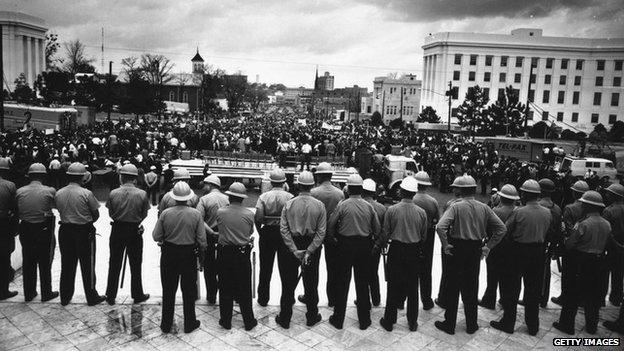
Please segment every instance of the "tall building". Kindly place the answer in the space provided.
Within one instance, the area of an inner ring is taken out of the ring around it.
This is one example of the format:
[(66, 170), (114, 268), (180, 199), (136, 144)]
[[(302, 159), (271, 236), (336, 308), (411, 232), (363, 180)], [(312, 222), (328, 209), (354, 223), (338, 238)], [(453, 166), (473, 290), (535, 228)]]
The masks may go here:
[(330, 73), (329, 72), (325, 72), (323, 76), (318, 77), (318, 68), (317, 71), (315, 82), (315, 90), (325, 91), (329, 91), (334, 90), (334, 76), (330, 75)]
[[(448, 32), (438, 33), (426, 37), (424, 46), (424, 72), (421, 106), (432, 106), (442, 117), (448, 114), (448, 100), (444, 95), (449, 83), (459, 88), (459, 99), (452, 102), (452, 115), (463, 100), (468, 88), (477, 85), (486, 89), (492, 103), (510, 85), (519, 92), (520, 101), (525, 103), (529, 97), (532, 102), (529, 117), (529, 125), (541, 120), (553, 121), (563, 128), (579, 129), (587, 132), (592, 131), (596, 124), (601, 123), (608, 127), (616, 121), (624, 118), (622, 96), (622, 66), (624, 58), (624, 38), (610, 38), (598, 39), (542, 36), (542, 29), (521, 28), (511, 31), (511, 35)], [(457, 122), (454, 116), (451, 122)]]
[(15, 80), (21, 73), (25, 74), (28, 84), (32, 87), (38, 75), (46, 69), (45, 56), (45, 35), (48, 29), (43, 19), (33, 16), (18, 12), (4, 11), (0, 11), (0, 26), (2, 26), (2, 32), (4, 80), (3, 89), (9, 88), (13, 89)]
[(373, 112), (377, 111), (381, 114), (383, 120), (386, 124), (397, 118), (401, 118), (406, 122), (415, 122), (419, 114), (420, 110), (421, 90), (422, 82), (416, 79), (416, 75), (408, 74), (398, 78), (382, 77), (376, 77), (374, 80), (373, 95), (372, 100)]

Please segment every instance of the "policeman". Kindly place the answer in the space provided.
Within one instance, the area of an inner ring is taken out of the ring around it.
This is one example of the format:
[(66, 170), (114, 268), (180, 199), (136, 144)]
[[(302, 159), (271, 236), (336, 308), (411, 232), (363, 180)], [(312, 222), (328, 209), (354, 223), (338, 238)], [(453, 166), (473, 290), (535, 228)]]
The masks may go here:
[[(418, 181), (412, 177), (405, 177), (400, 184), (401, 202), (389, 207), (384, 217), (384, 224), (381, 236), (376, 245), (377, 249), (385, 246), (388, 240), (392, 240), (388, 252), (388, 277), (386, 306), (384, 316), (380, 321), (380, 325), (388, 331), (393, 331), (393, 325), (397, 320), (397, 309), (402, 303), (403, 297), (407, 295), (407, 318), (410, 331), (416, 331), (418, 326), (418, 290), (419, 278), (423, 275), (421, 271), (426, 255), (424, 246), (430, 223), (425, 210), (415, 204), (413, 200), (418, 189)], [(424, 177), (420, 176), (421, 182)]]
[[(607, 258), (608, 268), (611, 274), (611, 290), (609, 300), (612, 304), (617, 306), (622, 303), (623, 289), (624, 250), (624, 186), (620, 184), (613, 184), (606, 188), (606, 198), (609, 205), (603, 212), (603, 217), (609, 221), (612, 228), (611, 239), (608, 245), (607, 254)], [(605, 291), (608, 286), (608, 275), (605, 284)]]
[(195, 195), (187, 183), (179, 180), (174, 186), (169, 197), (176, 202), (175, 206), (165, 209), (159, 217), (153, 232), (153, 238), (162, 248), (160, 264), (160, 269), (163, 291), (162, 315), (160, 328), (165, 333), (170, 333), (173, 322), (175, 303), (175, 297), (179, 280), (181, 286), (183, 302), (184, 326), (185, 333), (189, 333), (198, 328), (201, 322), (196, 319), (195, 308), (196, 284), (197, 275), (196, 270), (197, 265), (195, 249), (204, 250), (206, 246), (206, 235), (200, 212), (196, 209), (188, 206), (188, 201), (192, 199)]
[(135, 303), (141, 303), (149, 298), (149, 294), (144, 293), (142, 285), (142, 274), (141, 270), (143, 247), (143, 228), (140, 224), (147, 216), (150, 205), (147, 193), (136, 186), (138, 171), (137, 167), (132, 164), (128, 164), (121, 167), (120, 172), (120, 187), (111, 191), (106, 206), (113, 221), (110, 238), (110, 252), (107, 291), (106, 293), (108, 305), (114, 305), (118, 290), (119, 276), (124, 256), (126, 253), (130, 265), (131, 281), (131, 296)]
[(42, 295), (41, 299), (44, 303), (59, 296), (58, 291), (52, 291), (51, 280), (51, 266), (56, 245), (56, 239), (54, 234), (55, 218), (52, 212), (56, 192), (54, 188), (43, 185), (46, 177), (46, 167), (40, 163), (33, 163), (28, 170), (29, 184), (18, 189), (16, 195), (17, 204), (20, 221), (20, 241), (22, 248), (23, 265), (22, 267), (24, 283), (24, 294), (26, 302), (32, 301), (37, 294), (36, 288), (37, 278), (37, 267), (39, 267), (40, 281)]
[(159, 190), (159, 177), (156, 173), (156, 166), (151, 166), (150, 171), (144, 175), (145, 181), (146, 186), (147, 184), (148, 199), (149, 197), (151, 205), (157, 205), (158, 196)]
[[(315, 198), (319, 200), (324, 204), (326, 212), (326, 216), (328, 220), (339, 202), (345, 199), (344, 193), (338, 188), (331, 184), (331, 180), (333, 173), (331, 165), (327, 162), (323, 162), (318, 165), (316, 172), (315, 171), (319, 185), (311, 190), (311, 195)], [(328, 304), (331, 308), (335, 305), (336, 291), (336, 263), (338, 258), (335, 243), (329, 242), (326, 236), (325, 249), (325, 259), (327, 271), (327, 276), (326, 291), (328, 299)], [(298, 299), (301, 303), (306, 303), (305, 299), (305, 295), (300, 295)]]
[[(217, 211), (218, 209), (229, 205), (228, 196), (220, 192), (221, 183), (219, 177), (211, 174), (204, 179), (204, 187), (206, 194), (199, 199), (197, 207), (201, 214), (206, 227), (211, 229), (215, 232), (218, 232), (217, 223)], [(207, 235), (207, 246), (204, 255), (204, 267), (203, 271), (207, 294), (206, 298), (209, 304), (215, 304), (218, 287), (217, 269), (216, 260), (216, 254), (217, 236)]]
[(76, 270), (78, 261), (80, 261), (83, 284), (87, 301), (89, 306), (97, 305), (105, 300), (107, 296), (100, 296), (95, 288), (96, 280), (94, 263), (96, 247), (94, 222), (99, 218), (99, 203), (91, 191), (81, 186), (86, 170), (83, 164), (74, 161), (68, 168), (66, 173), (68, 181), (68, 185), (60, 189), (55, 196), (55, 203), (60, 215), (59, 242), (61, 257), (61, 270), (60, 289), (61, 305), (68, 305), (73, 296)]
[[(583, 219), (584, 213), (582, 204), (579, 200), (584, 193), (589, 190), (589, 186), (585, 181), (579, 180), (571, 186), (572, 195), (575, 201), (564, 208), (562, 216), (562, 227), (564, 230), (564, 236), (568, 237), (571, 233), (576, 223)], [(561, 275), (561, 295), (558, 297), (552, 297), (551, 301), (556, 304), (561, 305), (566, 292), (572, 288), (571, 284), (574, 284), (574, 277), (565, 270), (565, 267), (571, 268), (577, 265), (572, 261), (575, 259), (575, 255), (568, 255), (564, 247), (559, 251), (564, 251), (562, 259), (563, 263), (563, 267)], [(565, 263), (570, 260), (569, 264)]]
[[(176, 202), (171, 197), (171, 190), (163, 196), (158, 206), (158, 212), (159, 216), (165, 209), (171, 207), (176, 206)], [(191, 179), (189, 171), (185, 168), (179, 168), (174, 171), (173, 178), (173, 184), (179, 181), (184, 181), (188, 183)], [(198, 203), (199, 198), (195, 195), (189, 199), (187, 205), (191, 207), (196, 207)]]
[[(478, 330), (477, 317), (477, 301), (480, 259), (488, 253), (500, 240), (506, 231), (505, 225), (486, 204), (481, 203), (474, 198), (476, 187), (476, 182), (472, 176), (464, 175), (455, 183), (455, 187), (459, 188), (463, 199), (452, 204), (439, 221), (436, 230), (440, 238), (444, 251), (448, 256), (448, 298), (444, 321), (435, 321), (435, 327), (449, 334), (454, 334), (455, 330), (459, 295), (461, 290), (466, 318), (466, 330), (470, 335)], [(482, 241), (487, 234), (490, 238), (486, 245), (482, 247)]]
[[(491, 250), (486, 258), (487, 272), (487, 286), (483, 296), (479, 303), (480, 306), (489, 309), (494, 310), (496, 305), (498, 288), (501, 278), (504, 273), (502, 269), (503, 261), (505, 253), (505, 246), (509, 240), (502, 240), (499, 244)], [(498, 216), (504, 224), (512, 212), (516, 208), (515, 204), (520, 198), (514, 185), (509, 184), (505, 184), (499, 193), (499, 205), (493, 209), (494, 213)]]
[(428, 187), (432, 185), (430, 178), (427, 172), (423, 171), (419, 171), (414, 175), (418, 185), (418, 190), (413, 198), (414, 203), (425, 211), (427, 215), (428, 224), (426, 239), (423, 243), (424, 258), (420, 280), (420, 287), (421, 299), (424, 311), (433, 308), (434, 304), (431, 297), (432, 285), (432, 265), (435, 237), (435, 226), (439, 219), (439, 206), (437, 200), (427, 193)]
[(522, 200), (525, 205), (514, 210), (506, 221), (508, 244), (502, 249), (503, 257), (501, 262), (508, 271), (501, 275), (501, 296), (504, 312), (502, 319), (498, 321), (491, 321), (490, 325), (494, 328), (510, 334), (514, 332), (518, 301), (522, 282), (524, 282), (524, 299), (525, 319), (529, 335), (535, 336), (539, 328), (539, 302), (544, 269), (544, 244), (547, 233), (551, 225), (551, 215), (549, 210), (537, 203), (541, 193), (541, 189), (537, 181), (531, 179), (524, 182), (521, 188)]
[(15, 248), (15, 241), (14, 237), (15, 233), (14, 223), (16, 219), (15, 214), (17, 208), (15, 199), (16, 195), (16, 187), (14, 183), (6, 179), (10, 169), (10, 160), (7, 158), (0, 158), (0, 300), (11, 298), (17, 295), (17, 291), (9, 291), (9, 285), (11, 278), (11, 254)]
[(540, 297), (540, 306), (545, 308), (549, 299), (551, 274), (551, 267), (550, 263), (552, 258), (556, 258), (554, 255), (557, 246), (563, 243), (563, 240), (561, 234), (561, 224), (562, 212), (560, 207), (553, 202), (552, 195), (555, 190), (555, 184), (551, 179), (545, 178), (538, 182), (541, 189), (541, 198), (538, 202), (540, 205), (550, 210), (551, 214), (551, 225), (546, 237), (545, 248), (546, 257), (544, 259), (544, 270), (543, 279)]
[(371, 325), (369, 291), (368, 287), (370, 267), (370, 254), (381, 229), (376, 211), (371, 204), (361, 197), (363, 180), (358, 173), (349, 175), (347, 182), (349, 198), (339, 203), (333, 212), (327, 226), (327, 231), (331, 241), (336, 241), (338, 257), (336, 264), (336, 289), (334, 313), (329, 319), (329, 323), (338, 329), (342, 329), (345, 316), (348, 293), (351, 280), (351, 273), (353, 269), (357, 297), (358, 301), (357, 310), (360, 329), (365, 330)]
[(318, 312), (318, 285), (319, 265), (321, 246), (325, 238), (327, 221), (325, 208), (322, 202), (311, 196), (310, 191), (314, 183), (314, 178), (311, 172), (305, 171), (300, 173), (297, 180), (299, 191), (299, 195), (286, 203), (281, 213), (280, 230), (282, 241), (278, 253), (278, 264), (282, 285), (282, 295), (280, 301), (280, 311), (275, 319), (276, 323), (285, 329), (289, 328), (292, 315), (292, 307), (294, 303), (294, 293), (298, 282), (297, 275), (297, 267), (301, 265), (307, 312), (306, 317), (306, 325), (310, 327), (321, 321), (321, 316)]
[[(379, 250), (372, 252), (371, 265), (369, 275), (369, 286), (372, 304), (373, 306), (378, 307), (380, 303), (380, 290), (378, 270), (381, 253)], [(363, 181), (362, 189), (363, 187), (362, 198), (372, 205), (377, 215), (381, 227), (383, 228), (383, 219), (387, 208), (376, 200), (376, 184), (372, 179), (368, 178)]]
[[(237, 298), (243, 319), (245, 330), (252, 330), (258, 323), (254, 316), (252, 306), (251, 265), (250, 256), (252, 245), (252, 235), (254, 231), (254, 215), (252, 211), (242, 206), (242, 201), (247, 198), (245, 185), (235, 181), (225, 193), (229, 198), (230, 205), (217, 210), (218, 232), (218, 244), (217, 263), (219, 279), (220, 325), (227, 330), (231, 329), (231, 324), (233, 304), (233, 299)], [(209, 227), (208, 233), (215, 234)]]
[[(611, 227), (610, 222), (601, 217), (600, 213), (604, 207), (602, 196), (597, 191), (587, 191), (582, 196), (580, 200), (585, 218), (576, 224), (572, 229), (570, 236), (564, 242), (569, 255), (575, 255), (574, 260), (564, 261), (564, 267), (571, 275), (574, 279), (571, 289), (565, 292), (561, 314), (559, 320), (553, 323), (553, 327), (565, 333), (573, 335), (576, 314), (580, 302), (584, 303), (585, 319), (585, 331), (590, 334), (596, 333), (600, 306), (604, 299), (602, 292), (601, 280), (604, 273), (605, 258), (604, 253), (610, 239)], [(565, 267), (571, 263), (575, 265), (572, 267)]]

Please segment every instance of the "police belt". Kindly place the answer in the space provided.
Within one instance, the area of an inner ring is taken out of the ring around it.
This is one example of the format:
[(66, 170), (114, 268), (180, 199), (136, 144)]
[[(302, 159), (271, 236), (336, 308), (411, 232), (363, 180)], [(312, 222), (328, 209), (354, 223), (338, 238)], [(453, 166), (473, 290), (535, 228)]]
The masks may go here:
[(110, 223), (112, 224), (110, 225), (115, 226), (128, 227), (133, 228), (137, 228), (140, 226), (140, 222), (132, 222), (118, 221), (116, 220)]
[(162, 245), (162, 246), (166, 247), (185, 248), (189, 249), (193, 249), (198, 245), (194, 244), (176, 244), (171, 242), (165, 241), (164, 241)]
[(600, 260), (605, 258), (607, 256), (603, 253), (594, 253), (586, 252), (578, 250), (572, 250), (572, 253), (580, 255), (580, 257), (585, 258), (592, 259), (596, 259)]
[(232, 251), (236, 252), (237, 251), (241, 253), (242, 254), (247, 254), (251, 252), (252, 246), (251, 244), (241, 245), (226, 245), (218, 244), (217, 247), (219, 250), (226, 251)]
[[(281, 215), (279, 216), (270, 216), (266, 215), (264, 216), (263, 225), (266, 226), (278, 226), (280, 225), (279, 222), (281, 219)], [(268, 222), (272, 222), (274, 221), (278, 221), (278, 223), (276, 224), (271, 224)]]
[(32, 222), (25, 220), (21, 220), (20, 223), (21, 225), (32, 226), (34, 227), (39, 226), (46, 226), (52, 224), (54, 224), (49, 222), (53, 222), (55, 218), (54, 216), (45, 216), (43, 221), (41, 222)]

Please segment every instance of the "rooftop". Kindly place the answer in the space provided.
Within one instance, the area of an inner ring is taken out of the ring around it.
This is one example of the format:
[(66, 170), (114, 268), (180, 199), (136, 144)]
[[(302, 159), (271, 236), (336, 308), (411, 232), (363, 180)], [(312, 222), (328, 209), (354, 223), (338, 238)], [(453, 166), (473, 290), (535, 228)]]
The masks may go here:
[(7, 11), (0, 11), (0, 23), (5, 24), (17, 24), (35, 29), (43, 31), (47, 31), (48, 29), (44, 20), (41, 18), (23, 13), (19, 12)]

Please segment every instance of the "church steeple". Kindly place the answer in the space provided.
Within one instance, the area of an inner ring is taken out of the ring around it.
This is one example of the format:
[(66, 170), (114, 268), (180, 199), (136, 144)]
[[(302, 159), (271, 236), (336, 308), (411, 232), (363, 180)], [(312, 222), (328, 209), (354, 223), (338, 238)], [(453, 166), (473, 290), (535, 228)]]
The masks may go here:
[(204, 69), (203, 65), (204, 61), (200, 54), (199, 55), (198, 46), (197, 48), (196, 55), (191, 59), (192, 65), (192, 72), (195, 74), (203, 74)]

